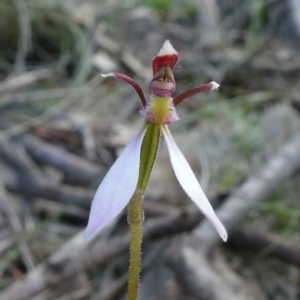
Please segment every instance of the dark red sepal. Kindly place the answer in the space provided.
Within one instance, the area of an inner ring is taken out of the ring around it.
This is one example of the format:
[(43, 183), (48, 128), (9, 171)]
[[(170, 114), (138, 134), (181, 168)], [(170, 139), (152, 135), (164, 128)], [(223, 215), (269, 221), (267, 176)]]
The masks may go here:
[(214, 90), (218, 89), (219, 86), (220, 85), (213, 81), (209, 83), (201, 86), (195, 87), (191, 89), (185, 91), (179, 95), (173, 100), (174, 106), (176, 106), (188, 98), (198, 93), (205, 92), (210, 92)]
[(100, 75), (103, 77), (112, 77), (123, 80), (124, 81), (130, 84), (136, 91), (139, 96), (143, 106), (145, 107), (147, 104), (147, 102), (143, 92), (141, 88), (137, 82), (135, 80), (128, 76), (120, 73), (114, 72), (110, 72), (110, 73)]
[(155, 56), (152, 62), (153, 75), (154, 75), (158, 72), (160, 68), (164, 66), (168, 66), (172, 69), (176, 64), (178, 60), (178, 55), (174, 53), (175, 54), (160, 56)]

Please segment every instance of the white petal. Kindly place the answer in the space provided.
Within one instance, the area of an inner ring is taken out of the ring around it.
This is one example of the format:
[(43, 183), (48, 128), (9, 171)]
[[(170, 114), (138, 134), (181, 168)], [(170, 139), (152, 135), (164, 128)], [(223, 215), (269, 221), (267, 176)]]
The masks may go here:
[(189, 197), (193, 200), (203, 213), (211, 222), (214, 226), (222, 239), (225, 241), (227, 240), (227, 233), (225, 228), (216, 215), (209, 201), (205, 195), (188, 163), (176, 144), (167, 126), (162, 126), (163, 134), (166, 140), (172, 166), (174, 170), (176, 176), (180, 184)]
[(85, 233), (85, 239), (88, 241), (92, 239), (98, 232), (121, 212), (130, 200), (136, 188), (139, 174), (140, 156), (141, 146), (146, 130), (144, 127), (130, 142), (126, 147), (110, 169), (98, 188), (96, 193), (92, 202), (88, 224)]

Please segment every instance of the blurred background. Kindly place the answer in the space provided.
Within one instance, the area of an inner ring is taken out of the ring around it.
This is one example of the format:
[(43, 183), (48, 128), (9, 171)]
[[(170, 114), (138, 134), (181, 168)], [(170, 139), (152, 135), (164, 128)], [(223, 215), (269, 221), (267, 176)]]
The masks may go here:
[(291, 300), (300, 299), (300, 114), (300, 0), (294, 0), (164, 0), (128, 1), (74, 0), (0, 0), (0, 300), (94, 299), (109, 300), (125, 299), (128, 263), (128, 228), (125, 212), (98, 236), (94, 243), (86, 245), (83, 240), (83, 231), (87, 223), (91, 199), (101, 180), (129, 140), (139, 129), (143, 121), (139, 113), (141, 106), (139, 98), (127, 83), (103, 77), (99, 74), (116, 71), (129, 75), (139, 82), (147, 95), (151, 75), (151, 60), (158, 52), (165, 40), (169, 39), (179, 54), (179, 62), (173, 71), (177, 84), (176, 93), (214, 80), (221, 85), (219, 91), (208, 94), (197, 94), (177, 107), (181, 120), (170, 126), (171, 131), (229, 232), (229, 241), (224, 245), (181, 189), (170, 166), (166, 145), (162, 142), (148, 188), (144, 207), (146, 216), (140, 298), (144, 300), (203, 300), (253, 300)]

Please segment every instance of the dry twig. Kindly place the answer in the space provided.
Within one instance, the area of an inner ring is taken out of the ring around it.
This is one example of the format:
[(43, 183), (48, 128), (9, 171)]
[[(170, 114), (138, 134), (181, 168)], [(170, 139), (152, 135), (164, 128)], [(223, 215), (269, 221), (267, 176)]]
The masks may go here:
[(151, 80), (152, 75), (150, 69), (145, 67), (139, 60), (130, 53), (123, 50), (122, 50), (120, 46), (110, 38), (104, 35), (99, 31), (98, 31), (95, 36), (95, 40), (97, 44), (107, 51), (120, 59), (122, 63), (124, 63), (132, 72), (136, 74), (147, 82)]
[(242, 250), (249, 251), (252, 253), (259, 253), (263, 252), (263, 254), (276, 258), (282, 261), (300, 268), (300, 250), (299, 246), (294, 245), (285, 243), (266, 234), (264, 234), (247, 230), (240, 230), (238, 229), (233, 231), (230, 238), (229, 243), (230, 244)]
[[(176, 266), (174, 269), (183, 287), (191, 295), (198, 299), (203, 299), (200, 294), (209, 295), (214, 299), (229, 299), (228, 295), (231, 295), (230, 299), (234, 299), (233, 289), (230, 289), (226, 277), (222, 278), (218, 275), (218, 271), (208, 262), (208, 257), (212, 249), (220, 243), (220, 238), (209, 222), (206, 220), (201, 223), (185, 241), (181, 243), (181, 247), (174, 247), (170, 253), (170, 259)], [(218, 216), (229, 232), (229, 238), (231, 233), (246, 216), (248, 212), (260, 202), (265, 200), (274, 190), (280, 184), (285, 180), (291, 177), (300, 167), (300, 134), (297, 134), (268, 162), (264, 165), (258, 173), (247, 180), (228, 198), (224, 205), (217, 210)], [(196, 260), (201, 260), (201, 264), (206, 268), (205, 275), (198, 270)], [(202, 283), (208, 273), (211, 275), (206, 283)], [(228, 292), (221, 294), (218, 292), (220, 289)], [(187, 273), (191, 276), (183, 278)]]
[[(94, 243), (91, 248), (86, 248), (82, 238), (82, 233), (80, 233), (60, 250), (54, 254), (43, 264), (28, 274), (24, 280), (15, 283), (1, 295), (1, 299), (29, 299), (34, 295), (46, 288), (53, 287), (63, 280), (73, 276), (76, 272), (93, 267), (96, 263), (101, 264), (105, 263), (127, 250), (129, 242), (129, 236), (115, 237), (109, 240), (100, 240)], [(235, 229), (237, 225), (254, 205), (263, 200), (272, 192), (277, 185), (294, 174), (300, 167), (300, 157), (299, 153), (300, 143), (300, 135), (296, 135), (290, 142), (285, 145), (279, 153), (270, 160), (262, 169), (259, 175), (254, 176), (248, 180), (229, 197), (227, 202), (219, 209), (219, 215), (229, 232)], [(176, 234), (194, 228), (199, 222), (201, 218), (200, 212), (194, 208), (176, 215), (147, 221), (145, 225), (145, 241), (150, 239), (163, 237), (172, 234)], [(187, 257), (183, 256), (185, 260), (193, 256), (193, 252), (197, 252), (197, 257), (201, 253), (208, 253), (210, 249), (218, 244), (220, 240), (216, 233), (206, 221), (195, 230), (191, 237), (193, 241), (201, 240), (201, 247), (195, 248), (188, 246), (191, 254)], [(24, 153), (18, 148), (13, 156), (9, 155), (12, 150), (10, 147), (6, 148), (7, 144), (2, 143), (0, 149), (0, 153), (5, 154), (7, 159), (14, 165), (19, 168), (19, 173), (28, 174), (28, 169), (32, 171), (32, 167), (26, 158), (20, 165), (20, 157), (24, 157)], [(187, 244), (183, 244), (177, 248), (178, 254), (185, 249)], [(186, 261), (188, 265), (193, 266), (192, 262)]]
[(15, 92), (16, 92), (23, 88), (33, 84), (41, 80), (47, 79), (52, 77), (55, 73), (54, 69), (45, 68), (43, 69), (33, 71), (17, 76), (8, 79), (0, 84), (0, 94), (4, 93)]
[(45, 164), (48, 164), (60, 170), (67, 176), (75, 182), (80, 183), (91, 184), (96, 181), (100, 179), (103, 172), (100, 167), (95, 165), (80, 157), (72, 154), (57, 146), (51, 145), (28, 134), (23, 136), (22, 136), (20, 140), (26, 149), (27, 152), (36, 160)]
[[(83, 233), (81, 232), (49, 258), (46, 262), (42, 264), (33, 271), (26, 275), (24, 280), (16, 282), (0, 295), (0, 298), (4, 300), (22, 300), (29, 299), (46, 288), (53, 288), (61, 282), (81, 271), (94, 267), (94, 266), (106, 263), (128, 250), (129, 242), (129, 234), (115, 237), (108, 240), (100, 240), (96, 241), (88, 248), (83, 239)], [(145, 223), (144, 238), (145, 242), (150, 240), (164, 237), (168, 235), (175, 234), (194, 228), (202, 218), (201, 213), (193, 206), (173, 216), (164, 217), (150, 220)]]
[(89, 208), (92, 197), (92, 193), (77, 188), (66, 186), (60, 186), (44, 176), (44, 175), (30, 159), (21, 145), (6, 141), (1, 141), (0, 146), (0, 156), (5, 162), (10, 164), (17, 172), (17, 177), (15, 181), (6, 184), (7, 189), (13, 192), (19, 193), (34, 198), (38, 197), (55, 200), (56, 201), (67, 204), (75, 204), (83, 208)]
[(20, 221), (18, 216), (9, 200), (3, 186), (0, 186), (0, 195), (1, 199), (0, 204), (1, 202), (2, 209), (5, 213), (10, 223), (12, 228), (22, 256), (25, 265), (28, 271), (34, 270), (35, 266), (35, 260), (24, 238), (23, 233), (22, 225)]

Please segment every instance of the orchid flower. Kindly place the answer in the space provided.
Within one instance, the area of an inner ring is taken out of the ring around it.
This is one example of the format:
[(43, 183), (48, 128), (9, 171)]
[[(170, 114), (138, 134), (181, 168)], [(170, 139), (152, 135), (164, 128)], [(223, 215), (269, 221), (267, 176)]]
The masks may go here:
[[(154, 58), (152, 62), (153, 76), (150, 86), (150, 90), (148, 100), (147, 101), (142, 90), (138, 83), (128, 76), (113, 72), (102, 76), (107, 77), (112, 77), (123, 80), (131, 85), (136, 91), (142, 103), (143, 107), (140, 113), (146, 119), (143, 127), (129, 143), (108, 172), (106, 176), (100, 184), (92, 202), (88, 225), (84, 235), (87, 241), (95, 237), (98, 232), (121, 212), (129, 202), (135, 193), (137, 189), (139, 178), (143, 171), (140, 165), (143, 154), (143, 147), (147, 148), (149, 143), (151, 143), (151, 135), (146, 136), (148, 131), (155, 129), (159, 132), (159, 138), (162, 133), (166, 142), (172, 167), (179, 182), (183, 189), (190, 198), (210, 221), (217, 231), (221, 238), (225, 241), (227, 240), (227, 233), (224, 227), (216, 215), (210, 203), (197, 180), (186, 159), (179, 149), (170, 132), (167, 125), (179, 120), (176, 110), (176, 106), (189, 97), (200, 92), (211, 92), (220, 86), (215, 82), (211, 82), (207, 84), (187, 90), (173, 99), (172, 96), (175, 90), (176, 85), (172, 71), (178, 60), (178, 54), (169, 41), (167, 39), (159, 52)], [(152, 164), (149, 171), (150, 174), (152, 168)], [(156, 152), (153, 159), (154, 163)]]

